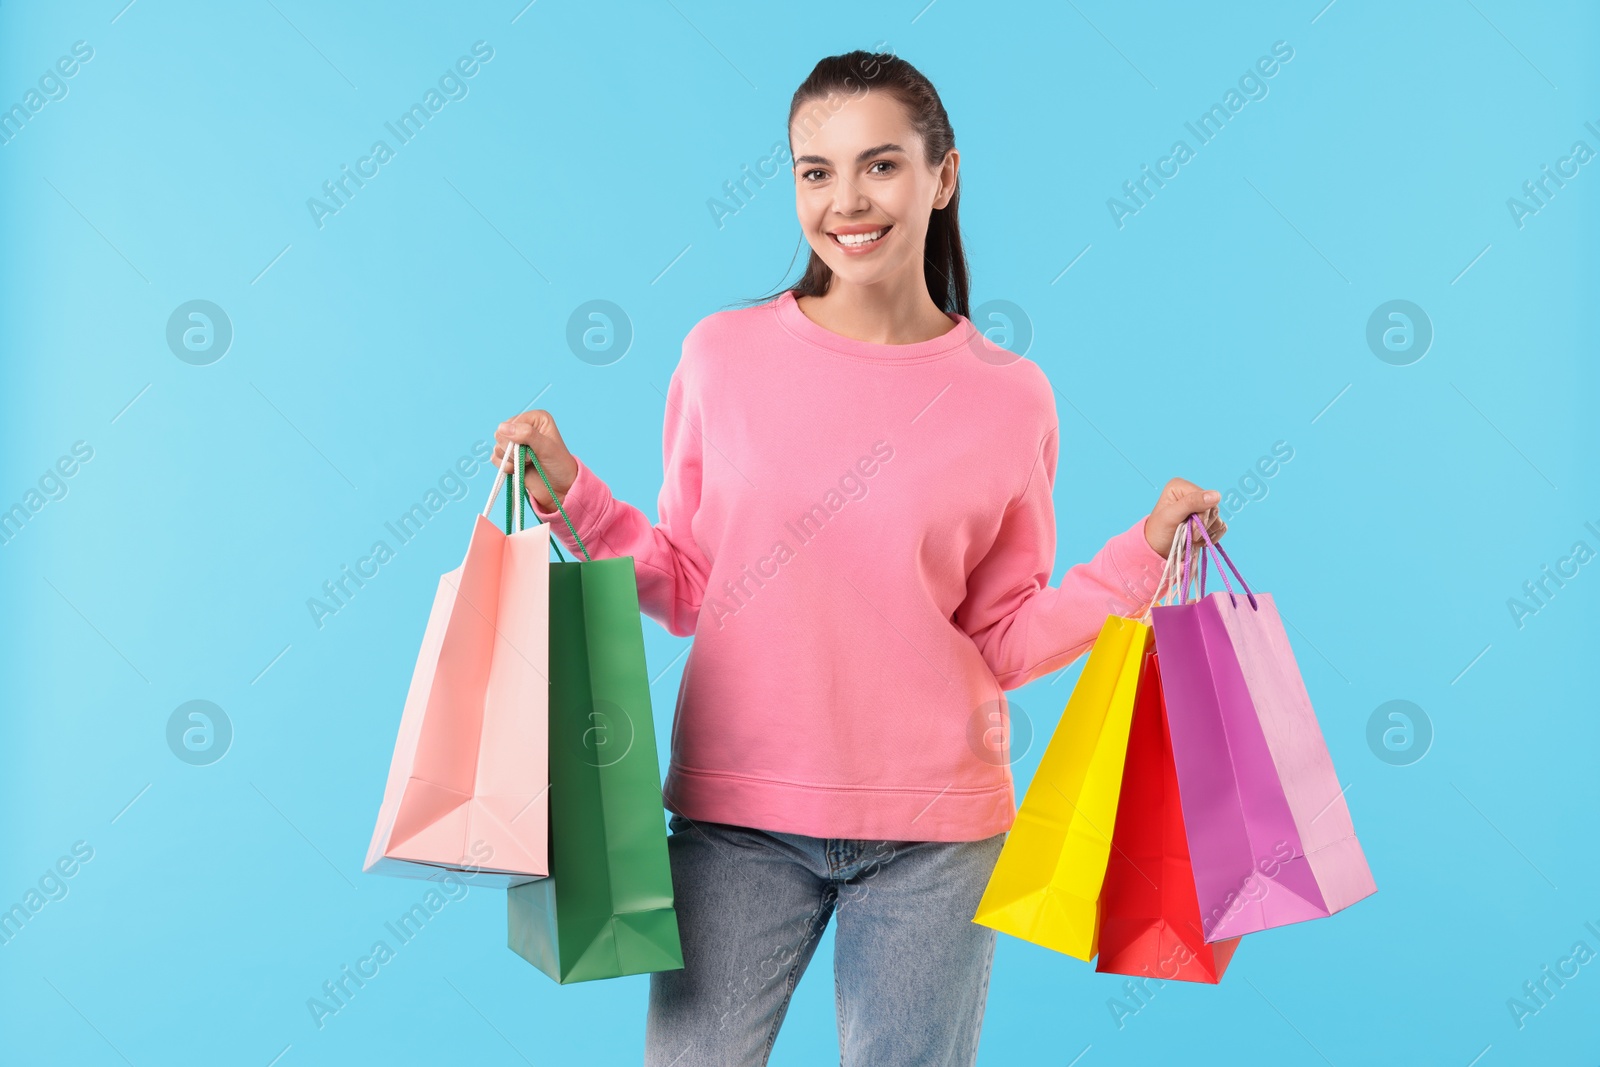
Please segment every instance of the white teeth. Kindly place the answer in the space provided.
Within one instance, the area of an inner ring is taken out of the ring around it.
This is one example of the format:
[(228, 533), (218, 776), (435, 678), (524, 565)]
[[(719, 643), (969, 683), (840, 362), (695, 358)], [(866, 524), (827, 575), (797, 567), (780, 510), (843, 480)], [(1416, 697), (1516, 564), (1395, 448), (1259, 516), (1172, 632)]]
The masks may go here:
[(835, 235), (837, 240), (842, 244), (849, 246), (856, 246), (865, 244), (877, 239), (886, 231), (880, 229), (869, 233), (849, 235)]

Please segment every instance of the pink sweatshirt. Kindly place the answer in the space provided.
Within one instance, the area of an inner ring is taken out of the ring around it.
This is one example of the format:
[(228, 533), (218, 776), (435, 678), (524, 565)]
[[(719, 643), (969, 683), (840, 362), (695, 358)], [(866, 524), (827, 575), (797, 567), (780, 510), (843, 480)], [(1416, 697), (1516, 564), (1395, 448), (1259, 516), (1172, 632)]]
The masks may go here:
[[(824, 837), (947, 841), (980, 839), (1008, 830), (1015, 815), (1004, 692), (1068, 665), (1089, 648), (1108, 614), (1140, 614), (1153, 593), (1164, 561), (1143, 539), (1143, 516), (1053, 586), (1058, 426), (1052, 387), (1037, 364), (996, 347), (959, 314), (948, 334), (913, 344), (884, 345), (847, 338), (810, 321), (789, 292), (763, 305), (709, 314), (688, 333), (668, 389), (659, 523), (617, 498), (583, 461), (563, 504), (593, 558), (634, 557), (641, 609), (675, 635), (694, 636), (677, 699), (664, 796), (667, 808), (689, 818)], [(535, 509), (570, 549), (576, 547), (559, 513)], [(1037, 723), (1043, 745), (1055, 721)]]

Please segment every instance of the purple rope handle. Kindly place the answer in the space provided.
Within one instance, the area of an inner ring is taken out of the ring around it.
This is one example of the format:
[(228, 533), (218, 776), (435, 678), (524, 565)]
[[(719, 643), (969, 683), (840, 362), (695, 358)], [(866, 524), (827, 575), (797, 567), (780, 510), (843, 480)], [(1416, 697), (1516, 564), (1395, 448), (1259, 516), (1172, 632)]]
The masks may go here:
[[(1192, 533), (1191, 539), (1198, 537), (1203, 548), (1200, 555), (1201, 569), (1201, 582), (1196, 596), (1204, 596), (1204, 579), (1205, 565), (1211, 550), (1216, 549), (1216, 542), (1210, 538), (1209, 533), (1196, 515), (1191, 515), (1186, 522)], [(1231, 597), (1235, 595), (1227, 578), (1227, 573), (1219, 563), (1217, 569)]]
[[(1192, 515), (1180, 527), (1182, 542), (1182, 576), (1179, 603), (1187, 603), (1194, 560), (1194, 528)], [(1199, 557), (1203, 569), (1206, 557), (1203, 551)], [(1197, 596), (1201, 596), (1204, 592), (1197, 592)]]
[[(1256, 599), (1236, 566), (1221, 545), (1210, 537), (1197, 515), (1190, 514), (1184, 528), (1184, 572), (1182, 601), (1187, 599), (1189, 568), (1193, 551), (1192, 546), (1197, 535), (1203, 547), (1200, 558), (1199, 579), (1197, 597), (1205, 596), (1205, 572), (1206, 550), (1215, 551), (1238, 579), (1253, 610), (1259, 608)], [(1219, 562), (1216, 569), (1229, 593), (1231, 601), (1237, 605), (1237, 597), (1228, 581), (1227, 572)]]

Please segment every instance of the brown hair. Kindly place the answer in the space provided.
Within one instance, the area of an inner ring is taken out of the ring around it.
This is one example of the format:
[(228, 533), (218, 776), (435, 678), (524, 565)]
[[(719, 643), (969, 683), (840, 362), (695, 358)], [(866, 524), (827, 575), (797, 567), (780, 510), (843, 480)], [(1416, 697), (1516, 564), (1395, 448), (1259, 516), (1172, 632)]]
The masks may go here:
[[(893, 54), (858, 50), (821, 59), (793, 94), (789, 114), (789, 128), (793, 130), (799, 115), (802, 138), (809, 136), (811, 118), (820, 114), (819, 126), (831, 111), (814, 103), (857, 94), (872, 88), (890, 92), (902, 105), (924, 145), (927, 165), (937, 167), (955, 143), (952, 126), (938, 93), (926, 77), (911, 64)], [(931, 212), (923, 253), (924, 275), (930, 297), (944, 312), (969, 316), (969, 277), (958, 221), (959, 179), (947, 205)], [(798, 281), (769, 295), (749, 300), (748, 304), (765, 303), (787, 290), (798, 296), (821, 296), (828, 291), (834, 273), (812, 249), (804, 273)]]

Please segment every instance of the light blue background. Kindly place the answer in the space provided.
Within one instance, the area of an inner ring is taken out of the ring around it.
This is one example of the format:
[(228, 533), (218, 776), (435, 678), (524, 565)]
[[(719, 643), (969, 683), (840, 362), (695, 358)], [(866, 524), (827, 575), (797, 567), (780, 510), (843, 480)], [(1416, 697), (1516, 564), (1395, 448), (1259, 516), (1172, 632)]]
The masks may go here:
[[(1249, 579), (1278, 598), (1380, 891), (1337, 917), (1249, 937), (1219, 987), (1167, 986), (1119, 1029), (1107, 1004), (1123, 980), (1002, 936), (983, 1035), (982, 1063), (1576, 1063), (1600, 1053), (1600, 962), (1591, 962), (1520, 1030), (1505, 1003), (1600, 925), (1593, 670), (1600, 564), (1589, 563), (1519, 628), (1506, 603), (1581, 540), (1600, 551), (1594, 428), (1597, 162), (1518, 228), (1505, 202), (1580, 139), (1600, 150), (1596, 10), (1580, 3), (1109, 5), (663, 3), (358, 5), (97, 1), (0, 7), (0, 106), (11, 106), (78, 40), (95, 54), (0, 152), (1, 507), (10, 507), (79, 439), (95, 454), (0, 552), (4, 607), (0, 905), (10, 906), (80, 839), (95, 855), (0, 953), (0, 1059), (78, 1064), (632, 1063), (642, 1050), (647, 977), (559, 987), (506, 949), (503, 895), (482, 887), (450, 905), (320, 1031), (305, 1004), (421, 896), (422, 884), (360, 873), (410, 672), (438, 574), (457, 565), (489, 479), (481, 474), (320, 630), (305, 605), (497, 424), (535, 397), (619, 496), (655, 514), (665, 387), (684, 335), (706, 313), (777, 288), (800, 239), (784, 175), (718, 228), (706, 203), (783, 138), (789, 95), (820, 56), (883, 42), (934, 79), (958, 131), (974, 301), (1009, 300), (1026, 311), (1062, 417), (1056, 578), (1146, 511), (1169, 476), (1225, 489), (1282, 439), (1295, 455), (1233, 519), (1227, 543)], [(1106, 201), (1281, 39), (1295, 58), (1121, 230)], [(430, 124), (319, 230), (305, 205), (479, 39), (495, 54)], [(830, 934), (795, 996), (773, 1063), (835, 1060)], [(220, 304), (236, 332), (227, 356), (207, 367), (180, 362), (164, 341), (168, 316), (193, 298)], [(175, 759), (164, 733), (174, 708), (196, 698), (220, 704), (235, 728), (226, 758), (200, 768)], [(1419, 303), (1436, 330), (1424, 359), (1394, 367), (1366, 347), (1367, 317), (1392, 298)], [(597, 367), (567, 348), (567, 316), (591, 298), (621, 305), (636, 334), (625, 357)], [(1393, 698), (1420, 705), (1436, 733), (1421, 761), (1392, 767), (1367, 746), (1368, 717)], [(1021, 796), (1076, 673), (1011, 693), (1039, 733), (1015, 767)], [(686, 642), (645, 621), (663, 759)]]

